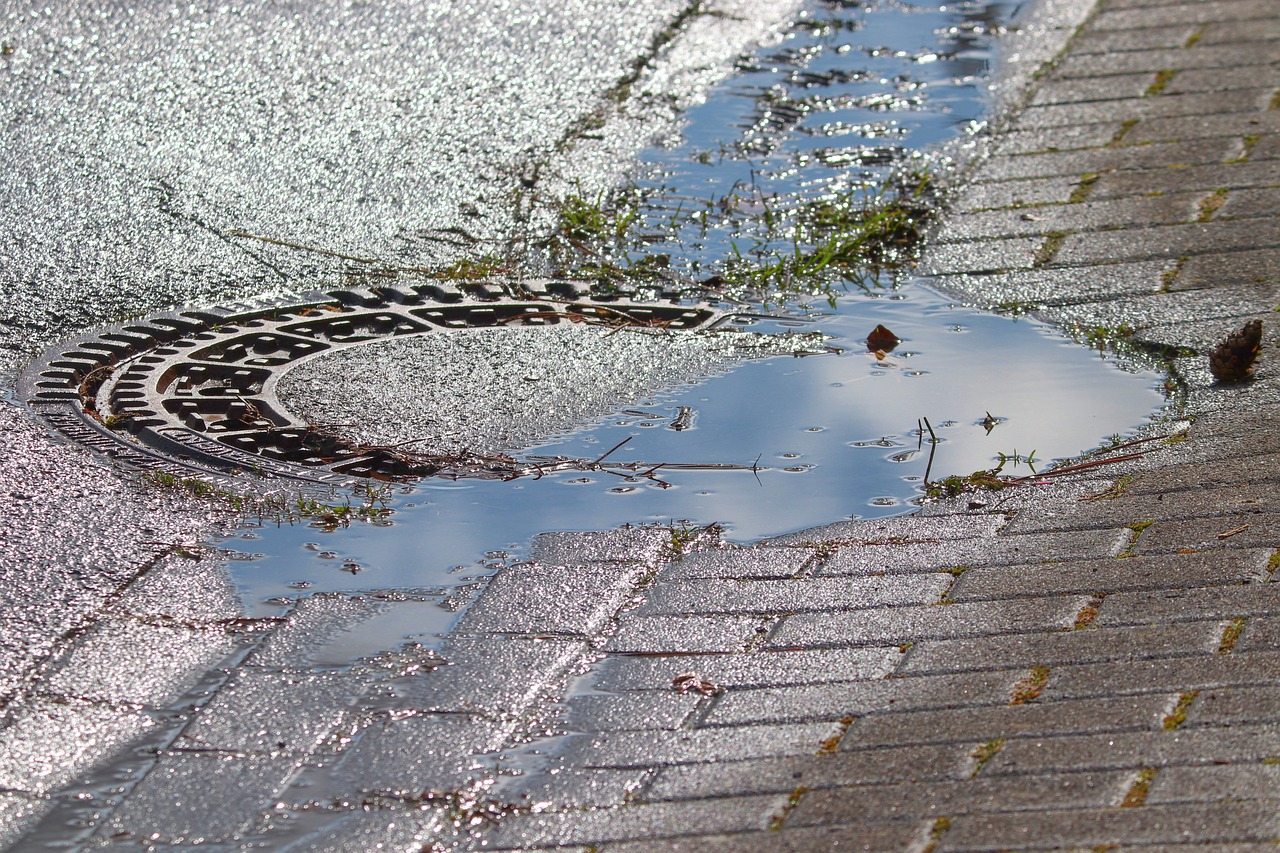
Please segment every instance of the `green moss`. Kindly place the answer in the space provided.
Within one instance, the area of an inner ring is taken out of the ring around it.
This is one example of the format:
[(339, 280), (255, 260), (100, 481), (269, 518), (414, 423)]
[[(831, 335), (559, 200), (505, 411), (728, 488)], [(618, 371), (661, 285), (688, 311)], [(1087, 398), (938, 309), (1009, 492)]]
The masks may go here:
[(1005, 738), (994, 738), (981, 743), (971, 754), (975, 764), (969, 778), (976, 778), (987, 763), (1001, 751), (1005, 742)]
[(1189, 708), (1199, 694), (1199, 690), (1189, 690), (1181, 693), (1174, 709), (1163, 719), (1162, 728), (1167, 731), (1176, 731), (1186, 720)]
[(1156, 73), (1154, 80), (1144, 93), (1145, 97), (1155, 96), (1162, 93), (1178, 72), (1172, 69), (1164, 69)]
[(1128, 808), (1138, 807), (1144, 805), (1152, 783), (1159, 772), (1159, 768), (1149, 767), (1141, 770), (1122, 801), (1121, 807)]
[(1038, 665), (1031, 668), (1030, 672), (1013, 687), (1009, 703), (1011, 705), (1019, 705), (1028, 703), (1038, 699), (1048, 681), (1050, 673), (1050, 667), (1043, 665)]
[(1224, 629), (1217, 653), (1225, 655), (1232, 652), (1236, 643), (1241, 635), (1243, 631), (1247, 621), (1245, 617), (1240, 617), (1231, 621)]

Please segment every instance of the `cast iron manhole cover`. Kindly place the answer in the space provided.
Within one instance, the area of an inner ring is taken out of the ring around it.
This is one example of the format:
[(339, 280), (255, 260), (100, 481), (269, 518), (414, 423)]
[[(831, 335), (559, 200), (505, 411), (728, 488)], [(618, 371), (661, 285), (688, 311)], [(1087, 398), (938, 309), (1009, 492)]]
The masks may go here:
[[(323, 486), (342, 486), (357, 478), (413, 477), (437, 473), (432, 463), (390, 450), (357, 445), (293, 415), (274, 392), (278, 381), (290, 368), (325, 353), (383, 340), (477, 328), (568, 324), (653, 327), (682, 331), (717, 328), (750, 315), (725, 313), (710, 306), (585, 297), (577, 286), (562, 282), (522, 283), (518, 299), (495, 285), (466, 285), (466, 290), (438, 284), (318, 293), (292, 303), (159, 313), (89, 334), (47, 350), (24, 374), (19, 389), (31, 407), (66, 436), (130, 465), (182, 475), (224, 476), (248, 471)], [(473, 467), (474, 475), (485, 476), (483, 464)]]

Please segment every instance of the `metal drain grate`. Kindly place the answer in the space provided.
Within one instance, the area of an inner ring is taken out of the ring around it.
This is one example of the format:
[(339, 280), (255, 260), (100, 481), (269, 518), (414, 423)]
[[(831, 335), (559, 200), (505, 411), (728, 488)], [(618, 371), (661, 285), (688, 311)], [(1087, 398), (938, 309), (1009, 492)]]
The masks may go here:
[(751, 315), (725, 313), (712, 307), (585, 297), (572, 282), (521, 283), (521, 298), (513, 298), (497, 285), (469, 285), (466, 290), (434, 284), (410, 288), (387, 287), (315, 294), (299, 302), (165, 313), (123, 323), (50, 349), (24, 373), (18, 388), (31, 407), (64, 435), (132, 466), (178, 474), (224, 476), (248, 471), (323, 486), (342, 486), (357, 478), (389, 479), (434, 473), (385, 449), (360, 448), (297, 419), (272, 392), (277, 378), (302, 360), (343, 347), (405, 336), (447, 333), (451, 330), (501, 326), (551, 326), (562, 323), (647, 326), (676, 330), (710, 329)]

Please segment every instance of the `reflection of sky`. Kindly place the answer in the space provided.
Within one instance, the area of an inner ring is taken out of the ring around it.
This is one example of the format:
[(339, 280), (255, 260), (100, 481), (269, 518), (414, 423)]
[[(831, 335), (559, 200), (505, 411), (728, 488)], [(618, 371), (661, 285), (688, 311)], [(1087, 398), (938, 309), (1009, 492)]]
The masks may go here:
[[(1000, 452), (1030, 454), (1044, 460), (1074, 456), (1114, 433), (1140, 426), (1162, 402), (1155, 373), (1126, 374), (1091, 351), (1049, 333), (1034, 323), (949, 307), (941, 297), (919, 285), (906, 287), (894, 297), (846, 296), (835, 313), (815, 323), (846, 351), (840, 355), (774, 359), (746, 364), (734, 372), (630, 408), (662, 418), (622, 414), (593, 429), (533, 452), (593, 459), (625, 437), (634, 436), (610, 461), (750, 464), (759, 456), (759, 479), (749, 471), (675, 471), (662, 475), (669, 489), (600, 472), (569, 472), (537, 480), (426, 482), (395, 498), (392, 526), (360, 525), (330, 534), (304, 526), (272, 532), (244, 549), (270, 553), (267, 559), (241, 564), (250, 600), (292, 593), (289, 583), (310, 582), (310, 590), (451, 585), (476, 571), (449, 574), (450, 567), (472, 564), (489, 551), (525, 548), (533, 535), (547, 530), (603, 530), (626, 523), (721, 522), (729, 539), (747, 541), (848, 518), (881, 516), (906, 511), (924, 473), (927, 451), (917, 454), (916, 419), (927, 416), (940, 437), (933, 477), (992, 467)], [(862, 341), (878, 322), (892, 329), (904, 342), (880, 364), (866, 352)], [(680, 432), (666, 428), (681, 406), (693, 407), (694, 427)], [(988, 434), (979, 423), (988, 412), (1004, 420)], [(308, 541), (335, 555), (324, 560), (301, 547)], [(361, 568), (356, 575), (342, 569), (351, 561)]]
[[(855, 293), (841, 298), (835, 314), (815, 323), (847, 351), (842, 355), (755, 362), (692, 389), (659, 397), (638, 408), (661, 417), (624, 415), (537, 452), (593, 459), (627, 436), (634, 436), (610, 461), (758, 463), (767, 471), (666, 472), (667, 489), (598, 472), (576, 472), (512, 482), (423, 482), (390, 502), (395, 511), (390, 527), (362, 525), (330, 533), (303, 526), (261, 530), (240, 549), (266, 554), (258, 560), (233, 564), (247, 601), (319, 591), (454, 586), (489, 569), (473, 565), (489, 551), (524, 549), (539, 531), (609, 529), (626, 523), (719, 522), (732, 540), (745, 541), (848, 518), (882, 516), (907, 511), (924, 474), (927, 451), (917, 454), (916, 420), (927, 416), (940, 437), (933, 476), (990, 468), (999, 453), (1035, 453), (1040, 460), (1072, 456), (1143, 423), (1161, 402), (1155, 374), (1125, 374), (1090, 351), (1047, 333), (1034, 324), (954, 308), (924, 287), (914, 285), (874, 298)], [(971, 34), (1007, 14), (1004, 4), (964, 3), (943, 8), (905, 7), (887, 1), (839, 11), (817, 3), (814, 16), (853, 15), (859, 24), (814, 39), (800, 34), (765, 52), (759, 67), (712, 91), (706, 103), (689, 111), (683, 143), (651, 154), (662, 174), (651, 185), (673, 185), (685, 204), (755, 186), (762, 195), (817, 194), (865, 177), (878, 184), (886, 168), (794, 166), (815, 149), (892, 145), (920, 148), (953, 138), (956, 126), (983, 115), (985, 100), (980, 82), (987, 58), (985, 39)], [(923, 98), (920, 107), (893, 111), (855, 108), (809, 112), (794, 130), (774, 137), (770, 151), (744, 159), (694, 156), (736, 139), (757, 120), (758, 98), (802, 66), (806, 72), (866, 71), (837, 87), (787, 86), (788, 97), (897, 94)], [(649, 251), (670, 251), (673, 262), (722, 260), (742, 221), (717, 229), (714, 216), (706, 236), (691, 227)], [(861, 341), (880, 322), (905, 340), (880, 366), (869, 357)], [(665, 428), (682, 405), (696, 409), (695, 428), (678, 432)], [(824, 127), (839, 122), (870, 131), (825, 135)], [(987, 412), (1005, 420), (988, 433), (978, 424)]]

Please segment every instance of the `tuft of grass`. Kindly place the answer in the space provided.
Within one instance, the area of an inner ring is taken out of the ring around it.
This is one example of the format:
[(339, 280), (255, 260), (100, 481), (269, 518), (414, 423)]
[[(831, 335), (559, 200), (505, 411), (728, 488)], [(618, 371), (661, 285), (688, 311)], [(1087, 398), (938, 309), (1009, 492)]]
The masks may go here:
[(976, 778), (987, 763), (1001, 751), (1005, 742), (1005, 738), (994, 738), (984, 742), (974, 749), (970, 756), (975, 760), (975, 765), (969, 777)]

